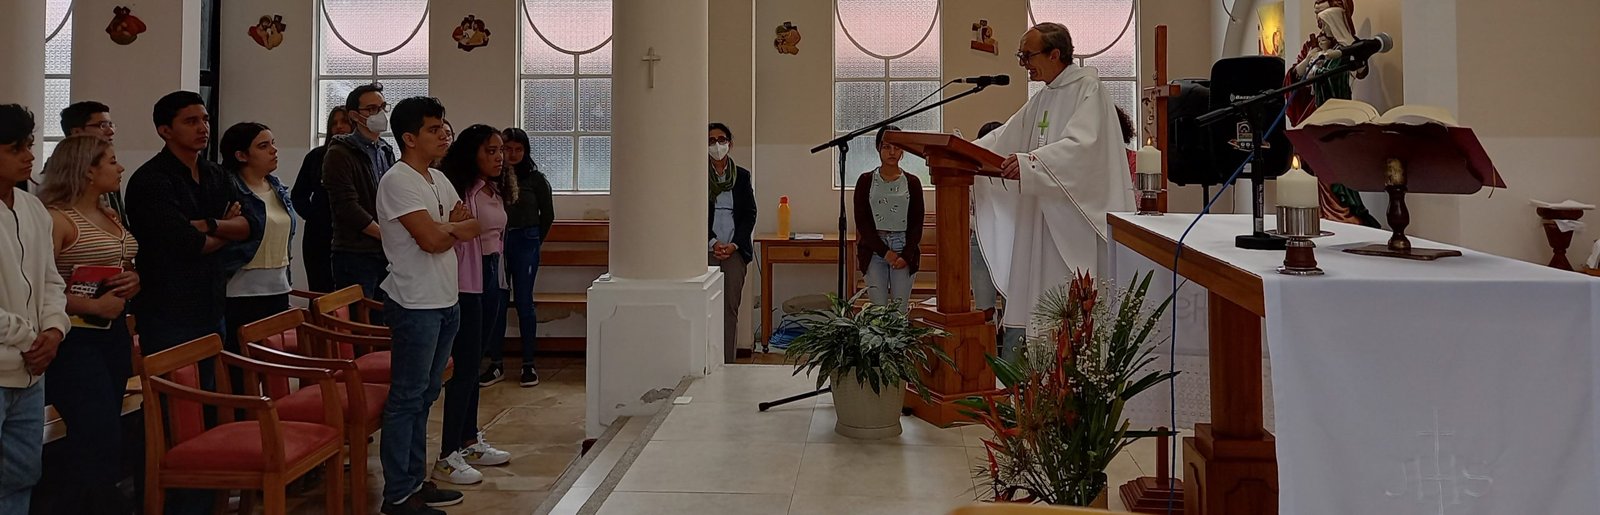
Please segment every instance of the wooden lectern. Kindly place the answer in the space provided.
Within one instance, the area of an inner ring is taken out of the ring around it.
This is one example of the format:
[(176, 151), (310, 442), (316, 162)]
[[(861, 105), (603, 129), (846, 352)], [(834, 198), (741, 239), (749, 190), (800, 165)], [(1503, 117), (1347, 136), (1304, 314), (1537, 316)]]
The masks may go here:
[(938, 345), (954, 360), (955, 368), (939, 362), (925, 381), (932, 394), (932, 404), (924, 403), (914, 389), (907, 388), (906, 403), (918, 417), (942, 428), (964, 419), (955, 401), (996, 390), (995, 378), (985, 356), (996, 353), (996, 329), (986, 322), (984, 313), (974, 309), (971, 289), (969, 240), (971, 231), (970, 210), (971, 189), (976, 175), (999, 177), (1004, 158), (961, 138), (948, 134), (892, 131), (885, 134), (884, 141), (925, 159), (935, 188), (937, 267), (936, 304), (932, 307), (917, 304), (911, 312), (911, 319), (947, 332)]

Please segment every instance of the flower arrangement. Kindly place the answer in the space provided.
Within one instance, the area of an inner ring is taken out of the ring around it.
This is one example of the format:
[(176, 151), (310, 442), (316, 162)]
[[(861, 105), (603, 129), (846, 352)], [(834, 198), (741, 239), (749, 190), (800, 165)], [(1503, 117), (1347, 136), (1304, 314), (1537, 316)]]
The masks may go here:
[(999, 392), (961, 401), (970, 416), (994, 432), (993, 437), (984, 439), (988, 462), (975, 473), (989, 483), (995, 501), (1088, 506), (1107, 489), (1106, 467), (1128, 444), (1157, 432), (1132, 430), (1122, 414), (1125, 403), (1142, 392), (1174, 377), (1177, 373), (1155, 372), (1140, 374), (1140, 370), (1155, 360), (1149, 341), (1160, 318), (1170, 304), (1170, 297), (1153, 309), (1146, 308), (1146, 295), (1153, 274), (1149, 273), (1120, 292), (1114, 306), (1102, 302), (1099, 288), (1089, 274), (1080, 272), (1068, 283), (1042, 293), (1032, 321), (1034, 332), (1044, 337), (1031, 340), (1018, 358), (1008, 361), (990, 355), (988, 360), (1003, 388)]

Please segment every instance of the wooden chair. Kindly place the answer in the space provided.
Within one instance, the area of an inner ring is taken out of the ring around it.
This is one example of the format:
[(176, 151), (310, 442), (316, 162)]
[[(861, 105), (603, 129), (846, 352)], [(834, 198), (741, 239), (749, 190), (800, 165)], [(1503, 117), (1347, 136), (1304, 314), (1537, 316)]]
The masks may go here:
[[(280, 365), (331, 370), (342, 385), (337, 399), (343, 409), (345, 442), (350, 463), (351, 512), (367, 514), (367, 484), (368, 440), (381, 426), (381, 419), (389, 388), (387, 384), (363, 383), (359, 369), (353, 360), (309, 357), (283, 351), (266, 344), (273, 338), (310, 331), (326, 331), (306, 324), (304, 310), (295, 308), (241, 327), (239, 331), (239, 341), (243, 342), (241, 349), (247, 357)], [(268, 383), (269, 396), (274, 399), (282, 420), (323, 424), (328, 422), (322, 410), (324, 389), (319, 385), (306, 385), (295, 390), (286, 379)], [(321, 341), (310, 335), (303, 335), (306, 341)]]
[[(315, 344), (320, 349), (315, 356), (344, 359), (353, 359), (362, 372), (363, 380), (372, 383), (388, 384), (390, 376), (390, 341), (391, 333), (388, 327), (361, 322), (359, 316), (372, 301), (363, 297), (359, 286), (352, 286), (312, 299), (310, 310), (310, 325), (326, 331), (322, 332), (313, 331), (308, 339), (322, 339)], [(444, 380), (448, 381), (453, 375), (453, 358), (447, 361)], [(326, 332), (330, 338), (320, 337)], [(332, 334), (341, 335), (337, 338), (331, 338)]]
[[(323, 399), (324, 424), (280, 420), (275, 401), (258, 393), (263, 376), (289, 377), (319, 385), (324, 391), (334, 389), (333, 374), (327, 370), (276, 365), (246, 358), (222, 350), (222, 337), (214, 334), (145, 357), (141, 373), (146, 401), (146, 481), (144, 513), (163, 513), (166, 489), (261, 490), (266, 515), (286, 514), (286, 485), (324, 464), (327, 470), (326, 512), (335, 515), (343, 514), (343, 417), (337, 402), (331, 396)], [(244, 370), (246, 395), (209, 392), (196, 387), (199, 366), (210, 357), (217, 373), (219, 389), (228, 390), (228, 366)], [(208, 428), (198, 421), (199, 405), (217, 406), (218, 425)], [(248, 411), (248, 419), (234, 421), (234, 410)]]

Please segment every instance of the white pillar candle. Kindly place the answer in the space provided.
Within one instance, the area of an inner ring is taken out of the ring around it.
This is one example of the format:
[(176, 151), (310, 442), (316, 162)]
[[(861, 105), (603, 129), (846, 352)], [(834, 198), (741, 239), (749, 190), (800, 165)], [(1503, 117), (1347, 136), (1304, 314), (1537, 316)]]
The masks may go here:
[(1147, 140), (1147, 144), (1137, 151), (1136, 160), (1137, 172), (1141, 174), (1161, 174), (1161, 169), (1162, 155), (1160, 150), (1151, 145), (1152, 142)]
[(1299, 158), (1295, 156), (1290, 170), (1278, 179), (1277, 198), (1279, 206), (1297, 208), (1313, 208), (1319, 206), (1317, 179), (1303, 170), (1299, 165)]

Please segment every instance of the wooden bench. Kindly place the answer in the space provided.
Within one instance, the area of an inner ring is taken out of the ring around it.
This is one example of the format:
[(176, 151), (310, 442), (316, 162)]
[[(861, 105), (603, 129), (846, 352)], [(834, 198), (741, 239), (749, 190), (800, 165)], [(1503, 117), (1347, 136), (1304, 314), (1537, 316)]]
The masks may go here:
[[(609, 256), (608, 252), (610, 236), (609, 220), (557, 220), (542, 244), (540, 255), (540, 274), (552, 273), (551, 267), (574, 267), (605, 268), (609, 266)], [(534, 291), (533, 302), (536, 307), (559, 307), (581, 311), (587, 307), (587, 290), (572, 292)], [(539, 351), (544, 352), (584, 352), (587, 347), (586, 337), (546, 337), (539, 340)], [(521, 299), (510, 299), (510, 308), (514, 308)], [(520, 337), (507, 339), (517, 341), (520, 346)]]
[[(66, 425), (53, 405), (47, 405), (46, 409), (44, 429), (44, 444), (50, 444), (65, 437), (67, 429)], [(139, 378), (135, 376), (128, 379), (125, 387), (125, 391), (122, 398), (121, 415), (126, 416), (140, 410), (142, 406), (141, 382)]]

